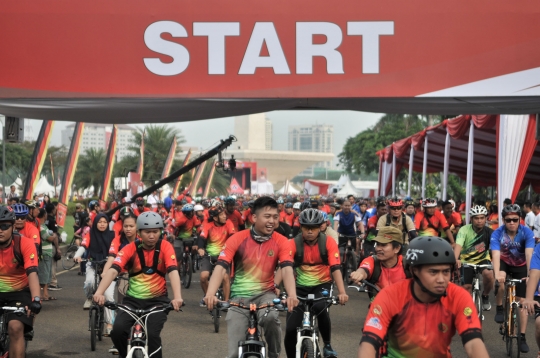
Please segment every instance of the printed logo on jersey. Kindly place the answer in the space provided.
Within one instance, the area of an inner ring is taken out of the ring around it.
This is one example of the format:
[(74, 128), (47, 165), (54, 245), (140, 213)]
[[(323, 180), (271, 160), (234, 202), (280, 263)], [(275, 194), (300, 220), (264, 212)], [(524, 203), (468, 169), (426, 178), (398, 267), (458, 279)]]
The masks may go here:
[(472, 313), (472, 309), (470, 307), (466, 307), (463, 312), (465, 316), (469, 317), (469, 315), (470, 317)]
[(380, 305), (376, 305), (373, 310), (373, 313), (377, 315), (381, 315), (383, 311), (382, 310), (381, 306)]
[(12, 261), (13, 264), (17, 264), (18, 263), (16, 258), (13, 258)]
[(339, 254), (337, 252), (333, 255), (337, 258), (339, 257)]
[(439, 331), (443, 333), (446, 333), (448, 330), (448, 326), (446, 324), (442, 323), (441, 322), (438, 326)]
[(33, 253), (30, 255), (30, 259), (33, 260), (35, 256)]
[(382, 330), (382, 326), (380, 323), (380, 322), (379, 318), (373, 317), (366, 323), (366, 326), (371, 327), (373, 327), (379, 330)]
[(121, 263), (122, 261), (120, 257), (116, 257), (114, 261), (115, 262), (117, 262)]
[(175, 255), (171, 255), (171, 259), (175, 260), (174, 259), (176, 258)]
[(269, 250), (268, 255), (269, 257), (273, 257), (274, 255), (274, 251), (273, 250)]
[(121, 250), (118, 254), (119, 256), (123, 256), (124, 254), (123, 250), (122, 252)]

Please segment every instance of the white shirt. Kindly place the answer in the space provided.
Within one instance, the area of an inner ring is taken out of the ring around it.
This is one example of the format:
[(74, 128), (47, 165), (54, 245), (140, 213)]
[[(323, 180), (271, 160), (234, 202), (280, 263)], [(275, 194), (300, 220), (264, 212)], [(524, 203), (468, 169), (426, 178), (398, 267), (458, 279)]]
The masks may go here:
[(530, 228), (534, 226), (535, 218), (536, 218), (535, 214), (531, 211), (530, 212), (526, 214), (525, 221), (526, 226), (527, 226)]
[(533, 229), (535, 238), (540, 238), (540, 212), (535, 218), (534, 223), (534, 227)]
[(157, 203), (159, 200), (158, 196), (153, 194), (147, 196), (147, 203), (151, 204), (153, 208), (157, 208)]

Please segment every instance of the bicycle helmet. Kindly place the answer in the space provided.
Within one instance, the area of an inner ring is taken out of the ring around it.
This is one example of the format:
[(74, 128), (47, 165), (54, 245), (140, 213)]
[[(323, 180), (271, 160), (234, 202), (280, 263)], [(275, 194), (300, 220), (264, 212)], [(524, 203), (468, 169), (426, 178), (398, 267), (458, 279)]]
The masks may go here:
[(14, 223), (16, 219), (16, 215), (11, 207), (7, 206), (0, 206), (0, 222), (6, 222), (6, 221)]
[(89, 202), (88, 206), (90, 210), (94, 210), (95, 208), (98, 204), (99, 203), (95, 200), (93, 200)]
[(210, 205), (210, 201), (206, 199), (204, 200), (202, 200), (201, 205), (204, 207), (209, 207)]
[(469, 212), (470, 216), (472, 217), (480, 215), (486, 215), (486, 217), (488, 213), (486, 208), (485, 207), (480, 205), (475, 205), (477, 206), (472, 207)]
[(303, 211), (309, 208), (312, 208), (311, 203), (309, 201), (305, 201), (303, 202), (302, 202), (300, 206), (300, 210)]
[(249, 208), (252, 209), (253, 209), (255, 201), (254, 200), (250, 200), (248, 203)]
[(38, 208), (39, 206), (39, 204), (34, 200), (28, 200), (30, 201), (26, 201), (25, 204), (30, 208)]
[(423, 208), (433, 208), (437, 207), (437, 200), (434, 198), (425, 198), (427, 199), (423, 199), (421, 203)]
[(219, 215), (224, 210), (222, 206), (217, 206), (209, 209), (208, 213), (210, 217), (214, 217)]
[(28, 207), (24, 204), (20, 203), (17, 203), (10, 206), (16, 216), (27, 216), (29, 213)]
[(299, 217), (299, 221), (301, 225), (313, 226), (317, 226), (322, 224), (325, 221), (322, 214), (319, 210), (311, 208), (307, 208), (300, 213)]
[(128, 206), (125, 206), (120, 209), (120, 214), (119, 212), (120, 217), (128, 216), (133, 214), (133, 210), (132, 208)]
[(515, 204), (511, 204), (511, 205), (505, 205), (502, 211), (502, 216), (503, 218), (508, 215), (511, 214), (515, 214), (519, 216), (521, 215), (521, 209), (519, 205)]
[(192, 212), (194, 210), (194, 206), (191, 204), (185, 204), (182, 208), (181, 212)]
[(203, 211), (204, 209), (205, 208), (201, 205), (198, 204), (194, 206), (194, 211)]
[(229, 205), (234, 205), (236, 204), (236, 200), (230, 196), (226, 198), (225, 197), (224, 203), (226, 206)]
[(301, 207), (302, 203), (300, 202), (296, 202), (295, 204), (294, 202), (293, 209), (296, 209), (301, 210)]
[(276, 200), (277, 204), (284, 204), (284, 203), (283, 199), (278, 199)]
[(146, 229), (162, 229), (164, 228), (163, 221), (161, 216), (154, 212), (148, 211), (150, 212), (145, 212), (140, 215), (137, 219), (137, 230)]
[(388, 206), (395, 207), (402, 207), (403, 205), (403, 200), (397, 197), (393, 197), (393, 198), (388, 199)]
[(289, 202), (288, 201), (285, 205), (285, 208), (293, 208), (293, 204)]
[(215, 199), (211, 201), (210, 206), (212, 207), (221, 206), (222, 204), (219, 200)]
[(328, 220), (328, 214), (325, 212), (321, 210), (319, 210), (321, 213), (325, 222)]
[(448, 202), (450, 202), (452, 205), (452, 211), (456, 210), (455, 209), (455, 205), (456, 207), (455, 201), (451, 199), (449, 199)]
[(244, 208), (248, 208), (249, 206), (249, 205), (248, 201), (244, 201), (242, 204), (242, 205)]

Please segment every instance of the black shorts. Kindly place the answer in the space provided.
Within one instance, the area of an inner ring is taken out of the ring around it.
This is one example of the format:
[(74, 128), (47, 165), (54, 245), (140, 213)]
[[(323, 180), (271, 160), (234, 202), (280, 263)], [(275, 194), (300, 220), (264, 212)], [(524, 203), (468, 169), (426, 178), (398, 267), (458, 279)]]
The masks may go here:
[[(535, 320), (540, 317), (540, 307), (536, 306), (535, 307)], [(534, 299), (536, 302), (540, 303), (540, 298), (539, 296), (535, 296)]]
[[(14, 307), (25, 306), (29, 306), (32, 301), (32, 299), (29, 289), (20, 291), (0, 293), (0, 306), (10, 306)], [(24, 332), (27, 333), (31, 331), (33, 327), (33, 318), (29, 317), (25, 314), (21, 315), (17, 315), (11, 312), (8, 316), (8, 322), (12, 320), (21, 321), (24, 325)]]
[[(462, 267), (461, 270), (461, 274), (463, 278), (463, 284), (472, 284), (472, 283), (474, 276), (474, 269), (471, 267)], [(478, 263), (476, 264), (478, 265), (490, 265), (492, 261), (486, 260), (484, 260)], [(487, 269), (483, 268), (482, 272)]]
[[(218, 256), (211, 257), (206, 255), (201, 258), (200, 266), (201, 268), (201, 272), (205, 272), (205, 271), (209, 272), (213, 272), (213, 270), (215, 267), (217, 260)], [(227, 275), (228, 274), (230, 270), (228, 268), (226, 271)]]
[[(501, 260), (500, 263), (500, 271), (506, 272), (507, 276), (511, 275), (511, 278), (516, 279), (521, 279), (527, 277), (528, 274), (526, 265), (520, 266), (510, 266)], [(521, 281), (523, 282), (516, 285), (516, 296), (523, 298), (526, 296), (526, 281)]]
[(340, 252), (341, 253), (343, 254), (344, 253), (347, 246), (349, 239), (351, 242), (351, 246), (353, 250), (356, 250), (357, 240), (358, 239), (354, 236), (342, 236), (340, 233), (338, 240), (338, 244)]

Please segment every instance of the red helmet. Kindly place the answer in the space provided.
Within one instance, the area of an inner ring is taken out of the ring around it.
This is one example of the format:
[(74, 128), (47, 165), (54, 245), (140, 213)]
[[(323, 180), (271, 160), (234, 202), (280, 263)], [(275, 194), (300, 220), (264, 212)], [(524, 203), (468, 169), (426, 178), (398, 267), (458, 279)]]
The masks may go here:
[(395, 207), (402, 207), (403, 205), (403, 200), (397, 197), (393, 197), (393, 198), (388, 199), (388, 206)]

